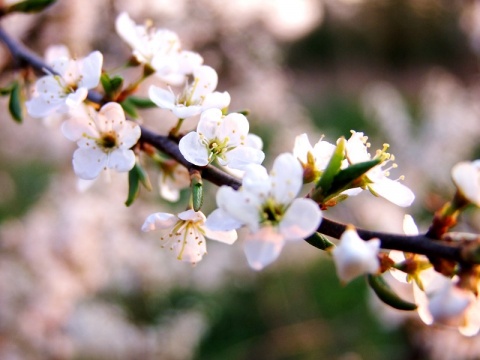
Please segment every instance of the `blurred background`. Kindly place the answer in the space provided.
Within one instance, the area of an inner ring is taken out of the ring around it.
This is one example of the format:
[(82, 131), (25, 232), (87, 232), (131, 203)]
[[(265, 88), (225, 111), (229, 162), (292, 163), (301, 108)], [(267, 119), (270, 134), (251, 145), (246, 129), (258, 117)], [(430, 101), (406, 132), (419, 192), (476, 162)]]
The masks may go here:
[[(244, 257), (241, 238), (233, 247), (209, 241), (207, 256), (195, 267), (179, 262), (158, 246), (155, 234), (139, 232), (146, 215), (159, 211), (178, 211), (184, 209), (186, 196), (176, 205), (161, 200), (157, 186), (151, 194), (145, 191), (129, 209), (123, 205), (127, 194), (126, 176), (115, 176), (108, 183), (101, 179), (85, 192), (78, 191), (70, 160), (75, 146), (61, 135), (58, 123), (28, 118), (19, 126), (2, 110), (0, 120), (0, 359), (9, 359), (283, 359), (480, 359), (479, 337), (463, 338), (455, 329), (423, 326), (415, 313), (398, 313), (378, 303), (361, 278), (343, 287), (338, 281), (330, 258), (306, 243), (287, 244), (278, 261), (260, 273), (249, 269)], [(366, 132), (374, 150), (388, 142), (399, 166), (390, 177), (405, 175), (404, 183), (416, 192), (414, 206), (404, 210), (365, 193), (327, 211), (327, 217), (375, 230), (401, 232), (404, 213), (413, 214), (421, 230), (427, 229), (433, 212), (454, 194), (449, 171), (457, 161), (479, 158), (480, 122), (478, 60), (480, 49), (480, 1), (415, 0), (149, 0), (60, 1), (39, 15), (14, 15), (1, 20), (6, 30), (41, 55), (50, 44), (66, 44), (78, 58), (98, 49), (104, 54), (106, 71), (120, 67), (130, 55), (130, 50), (113, 31), (116, 14), (126, 10), (138, 24), (150, 18), (156, 26), (177, 31), (185, 49), (196, 50), (220, 75), (219, 91), (229, 91), (232, 97), (231, 110), (249, 109), (252, 131), (264, 139), (268, 168), (277, 153), (292, 150), (295, 136), (307, 131), (313, 144), (323, 135), (330, 143), (353, 130)], [(173, 125), (173, 120), (161, 109), (141, 112), (144, 125), (162, 132)], [(0, 86), (6, 86), (15, 76), (7, 50), (0, 46)], [(478, 210), (463, 215), (459, 230), (480, 231)], [(203, 211), (208, 214), (216, 204), (208, 200)], [(6, 110), (8, 101), (2, 97), (0, 106)], [(155, 183), (156, 174), (153, 168), (150, 176)], [(185, 126), (195, 128), (194, 120)]]

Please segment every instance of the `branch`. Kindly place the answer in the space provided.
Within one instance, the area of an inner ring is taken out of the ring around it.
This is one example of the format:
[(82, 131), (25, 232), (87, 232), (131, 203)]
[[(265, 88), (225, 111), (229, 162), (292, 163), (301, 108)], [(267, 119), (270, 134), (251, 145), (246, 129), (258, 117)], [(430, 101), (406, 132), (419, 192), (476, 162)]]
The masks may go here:
[[(371, 231), (357, 228), (357, 232), (362, 239), (367, 240), (374, 238), (380, 238), (382, 249), (392, 249), (452, 260), (461, 263), (465, 261), (461, 253), (462, 247), (458, 244), (444, 242), (430, 238), (425, 235), (411, 236), (396, 234)], [(198, 167), (186, 161), (180, 152), (176, 141), (166, 136), (162, 136), (142, 127), (140, 141), (151, 145), (170, 156), (189, 170), (197, 170), (201, 172), (203, 178), (219, 186), (224, 185), (237, 189), (242, 185), (240, 180), (212, 166)], [(19, 42), (13, 39), (0, 27), (0, 39), (7, 47), (18, 66), (30, 66), (41, 72), (54, 72), (42, 59)], [(346, 229), (346, 225), (334, 221), (324, 217), (318, 229), (320, 233), (338, 239)], [(90, 91), (88, 97), (90, 101), (100, 104), (103, 102), (103, 96), (98, 92)]]

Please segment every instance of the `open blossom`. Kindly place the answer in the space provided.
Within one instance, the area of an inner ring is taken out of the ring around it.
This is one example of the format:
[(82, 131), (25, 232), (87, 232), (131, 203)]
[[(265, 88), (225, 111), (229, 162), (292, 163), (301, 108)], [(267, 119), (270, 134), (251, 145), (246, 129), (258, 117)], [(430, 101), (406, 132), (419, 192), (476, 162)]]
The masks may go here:
[[(86, 98), (88, 94), (88, 90), (96, 87), (99, 83), (103, 61), (103, 57), (101, 53), (97, 51), (93, 52), (85, 58), (79, 59), (71, 59), (65, 47), (58, 47), (47, 54), (47, 60), (55, 74), (51, 74), (44, 76), (37, 80), (33, 93), (33, 97), (25, 103), (28, 112), (32, 117), (39, 118), (45, 117), (55, 112), (65, 113), (81, 104)], [(59, 57), (55, 59), (51, 58), (54, 53)]]
[(347, 228), (341, 236), (339, 245), (333, 249), (332, 254), (335, 264), (338, 276), (344, 282), (348, 282), (357, 277), (364, 274), (377, 272), (380, 265), (378, 258), (378, 254), (380, 246), (380, 239), (372, 239), (368, 241), (365, 241), (360, 238), (354, 228)]
[(189, 51), (181, 50), (181, 44), (177, 34), (175, 32), (165, 29), (156, 29), (150, 26), (137, 25), (129, 16), (127, 13), (123, 12), (116, 18), (116, 30), (119, 35), (133, 50), (133, 54), (138, 62), (149, 65), (157, 72), (154, 74), (171, 85), (179, 85), (183, 83), (186, 75), (191, 74), (195, 68), (199, 66), (203, 63), (203, 59), (199, 54)]
[(218, 76), (215, 70), (208, 66), (204, 65), (196, 68), (193, 73), (193, 81), (185, 87), (182, 93), (177, 96), (170, 89), (168, 90), (152, 85), (149, 89), (149, 97), (155, 104), (161, 108), (171, 110), (173, 114), (179, 118), (185, 118), (197, 115), (203, 111), (212, 108), (223, 109), (228, 107), (230, 103), (230, 96), (227, 91), (222, 93), (214, 91), (218, 83)]
[[(382, 169), (388, 162), (394, 160), (394, 157), (382, 150), (378, 150), (378, 155), (386, 157), (385, 161), (369, 170), (366, 174), (367, 181), (366, 186), (370, 192), (386, 199), (399, 206), (405, 207), (411, 205), (415, 197), (412, 191), (407, 187), (396, 180), (393, 180), (388, 177), (390, 168), (396, 167), (396, 163), (387, 169)], [(346, 151), (347, 160), (351, 164), (373, 160), (368, 150), (370, 145), (367, 141), (367, 137), (361, 132), (352, 131), (352, 136), (347, 140)]]
[(98, 113), (92, 111), (86, 116), (74, 116), (66, 121), (62, 125), (62, 132), (69, 140), (77, 142), (79, 148), (74, 152), (73, 159), (73, 165), (75, 173), (82, 179), (89, 180), (96, 178), (102, 170), (110, 168), (120, 172), (126, 172), (132, 169), (135, 163), (135, 157), (134, 153), (130, 148), (137, 143), (140, 136), (140, 128), (136, 123), (126, 120), (124, 112), (121, 106), (117, 103), (110, 102), (103, 106)]
[(264, 159), (264, 152), (254, 147), (248, 146), (246, 141), (248, 136), (249, 126), (248, 120), (244, 115), (237, 113), (233, 113), (223, 116), (221, 110), (217, 109), (209, 109), (202, 113), (196, 131), (189, 133), (182, 138), (179, 143), (179, 147), (180, 151), (187, 161), (199, 166), (205, 166), (217, 159), (221, 166), (228, 166), (235, 169), (243, 169), (246, 165), (253, 164), (260, 164)]
[(476, 205), (480, 207), (480, 159), (472, 162), (461, 162), (456, 164), (452, 169), (452, 176), (453, 180), (459, 191), (467, 200)]
[(308, 173), (307, 178), (309, 182), (318, 180), (321, 174), (328, 164), (335, 150), (336, 146), (328, 142), (321, 139), (312, 147), (308, 138), (308, 135), (304, 133), (296, 137), (295, 140), (293, 151), (294, 156), (300, 161), (303, 167)]
[(183, 261), (193, 263), (199, 262), (206, 253), (206, 244), (205, 237), (229, 244), (232, 244), (237, 238), (236, 230), (226, 231), (212, 231), (205, 226), (205, 215), (201, 212), (196, 212), (193, 210), (187, 210), (176, 215), (165, 213), (155, 213), (148, 216), (142, 227), (142, 231), (146, 232), (154, 230), (160, 230), (160, 236), (161, 248), (166, 247), (173, 251), (177, 259)]
[(322, 217), (319, 207), (313, 200), (304, 198), (296, 198), (302, 186), (302, 167), (296, 158), (291, 154), (286, 153), (277, 157), (269, 175), (263, 166), (257, 165), (247, 166), (243, 179), (242, 187), (237, 191), (227, 186), (223, 186), (218, 190), (216, 200), (219, 208), (208, 217), (207, 225), (213, 229), (220, 230), (226, 230), (246, 225), (250, 230), (245, 243), (245, 252), (249, 265), (256, 270), (260, 270), (275, 260), (279, 255), (286, 241), (291, 241), (303, 239), (314, 233), (320, 224)]

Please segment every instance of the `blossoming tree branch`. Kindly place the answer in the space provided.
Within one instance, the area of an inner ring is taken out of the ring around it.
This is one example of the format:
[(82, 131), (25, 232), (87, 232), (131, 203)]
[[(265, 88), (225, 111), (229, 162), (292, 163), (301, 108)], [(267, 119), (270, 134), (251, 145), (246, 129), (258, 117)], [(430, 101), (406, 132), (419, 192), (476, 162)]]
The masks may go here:
[[(25, 72), (18, 71), (15, 81), (1, 89), (1, 95), (9, 97), (9, 112), (16, 121), (21, 122), (26, 111), (30, 117), (38, 119), (56, 117), (62, 119), (61, 131), (67, 139), (78, 144), (72, 159), (73, 170), (80, 179), (91, 182), (108, 172), (128, 172), (129, 189), (126, 206), (134, 202), (141, 186), (152, 188), (145, 167), (152, 167), (158, 171), (161, 196), (171, 202), (179, 201), (180, 190), (190, 188), (190, 197), (184, 212), (176, 214), (160, 212), (149, 215), (141, 228), (144, 232), (157, 231), (159, 247), (168, 249), (179, 261), (198, 263), (207, 252), (206, 238), (233, 245), (237, 238), (237, 229), (244, 227), (249, 230), (243, 243), (247, 262), (254, 270), (261, 270), (279, 258), (285, 242), (304, 240), (332, 256), (340, 280), (345, 284), (358, 276), (366, 276), (371, 287), (384, 303), (401, 310), (417, 310), (420, 317), (427, 325), (435, 322), (456, 326), (464, 335), (474, 335), (480, 330), (480, 301), (477, 295), (480, 265), (480, 237), (476, 234), (452, 232), (459, 215), (471, 205), (480, 206), (480, 161), (458, 163), (452, 170), (452, 177), (457, 189), (451, 200), (436, 212), (428, 232), (420, 235), (413, 219), (407, 215), (404, 221), (404, 234), (374, 232), (335, 222), (323, 216), (331, 208), (366, 190), (401, 207), (408, 207), (414, 200), (414, 193), (399, 180), (389, 179), (390, 170), (397, 168), (387, 146), (372, 152), (367, 138), (362, 132), (352, 131), (350, 137), (329, 142), (321, 138), (313, 146), (306, 134), (298, 134), (292, 151), (277, 156), (270, 170), (262, 166), (265, 157), (260, 137), (250, 133), (247, 114), (229, 111), (230, 94), (217, 90), (218, 77), (216, 70), (205, 64), (201, 54), (182, 49), (179, 37), (173, 31), (135, 23), (126, 13), (120, 13), (114, 25), (119, 36), (133, 51), (125, 66), (138, 69), (138, 80), (128, 84), (122, 77), (103, 68), (103, 54), (97, 51), (74, 59), (64, 45), (50, 46), (42, 59), (0, 28), (0, 39), (11, 53), (15, 69), (34, 68), (38, 76), (34, 83), (29, 82)], [(170, 111), (178, 120), (168, 133), (158, 134), (139, 124), (138, 110), (156, 107)], [(53, 0), (26, 0), (1, 8), (2, 17), (14, 12), (37, 12), (51, 4)], [(207, 216), (201, 211), (204, 200), (203, 181), (209, 181), (219, 186), (216, 195), (217, 209)], [(396, 281), (411, 284), (415, 302), (400, 298), (384, 277), (389, 272)], [(154, 76), (161, 86), (150, 85), (147, 98), (136, 95), (146, 79)], [(184, 132), (184, 122), (199, 122), (195, 131)], [(298, 196), (305, 185), (309, 189), (307, 197)], [(338, 239), (335, 244), (326, 237)]]

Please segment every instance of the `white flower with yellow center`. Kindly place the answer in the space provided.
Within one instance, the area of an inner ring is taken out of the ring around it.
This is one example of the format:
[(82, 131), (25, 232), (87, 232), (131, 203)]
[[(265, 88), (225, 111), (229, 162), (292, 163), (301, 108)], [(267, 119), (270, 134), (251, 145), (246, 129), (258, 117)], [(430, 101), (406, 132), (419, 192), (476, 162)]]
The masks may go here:
[(286, 153), (277, 157), (269, 175), (263, 166), (257, 165), (247, 166), (243, 179), (241, 188), (237, 191), (227, 186), (223, 186), (218, 190), (216, 200), (219, 208), (210, 214), (206, 225), (215, 230), (228, 230), (246, 225), (250, 230), (245, 243), (245, 252), (249, 265), (256, 270), (260, 270), (277, 259), (286, 241), (293, 241), (304, 239), (314, 233), (320, 224), (322, 217), (319, 207), (313, 200), (304, 198), (296, 198), (302, 186), (302, 167), (296, 158), (292, 154)]
[(135, 163), (135, 157), (134, 153), (131, 149), (137, 142), (141, 133), (140, 127), (136, 123), (126, 120), (124, 112), (121, 106), (117, 103), (111, 102), (103, 106), (97, 114), (94, 110), (90, 111), (86, 117), (73, 117), (69, 119), (62, 124), (62, 133), (70, 140), (76, 142), (79, 148), (74, 152), (73, 159), (73, 165), (75, 173), (82, 179), (89, 180), (94, 179), (99, 175), (102, 170), (113, 169), (119, 172), (126, 172), (132, 169)]
[(175, 32), (165, 29), (156, 29), (149, 25), (136, 25), (127, 13), (123, 12), (116, 18), (116, 30), (119, 35), (133, 50), (133, 54), (139, 63), (148, 64), (156, 71), (155, 75), (171, 85), (179, 85), (184, 82), (186, 75), (191, 74), (195, 68), (199, 66), (203, 63), (203, 59), (199, 54), (189, 51), (181, 50), (181, 44), (178, 36)]
[(187, 210), (176, 215), (160, 212), (149, 215), (142, 227), (142, 231), (146, 232), (154, 230), (160, 230), (160, 239), (161, 247), (170, 249), (175, 255), (178, 260), (193, 263), (199, 262), (206, 253), (206, 244), (205, 237), (225, 243), (232, 244), (237, 238), (236, 230), (228, 231), (212, 231), (205, 226), (205, 217), (203, 213), (192, 210)]
[(218, 76), (215, 70), (208, 66), (204, 65), (195, 69), (193, 75), (193, 82), (187, 85), (181, 94), (176, 97), (171, 89), (167, 90), (153, 85), (149, 88), (149, 97), (155, 104), (161, 108), (169, 110), (176, 116), (182, 119), (197, 115), (203, 111), (212, 108), (216, 108), (221, 110), (228, 107), (230, 103), (230, 96), (227, 91), (222, 93), (214, 91), (218, 82)]
[(71, 59), (66, 55), (69, 53), (62, 48), (58, 48), (62, 51), (56, 52), (61, 56), (56, 59), (51, 59), (51, 53), (48, 60), (51, 64), (52, 68), (56, 74), (52, 74), (44, 76), (37, 80), (33, 93), (33, 97), (26, 103), (26, 108), (31, 117), (40, 118), (45, 117), (55, 112), (66, 113), (71, 109), (80, 105), (86, 98), (88, 94), (88, 90), (96, 87), (99, 83), (103, 61), (103, 57), (101, 53), (97, 51), (93, 52), (83, 59)]
[[(366, 180), (365, 186), (373, 195), (380, 196), (393, 203), (399, 206), (406, 207), (411, 205), (415, 197), (413, 193), (409, 188), (402, 184), (397, 180), (393, 180), (388, 177), (390, 174), (389, 170), (398, 166), (393, 163), (389, 168), (385, 169), (383, 167), (390, 162), (394, 160), (394, 156), (384, 151), (389, 147), (385, 144), (384, 149), (377, 151), (376, 157), (380, 156), (385, 160), (371, 169), (365, 174)], [(368, 138), (361, 132), (352, 131), (352, 136), (348, 139), (346, 147), (346, 155), (349, 165), (372, 160), (371, 154), (367, 151), (370, 145), (367, 141)], [(402, 176), (399, 180), (404, 178)]]
[(221, 110), (217, 109), (209, 109), (202, 113), (196, 131), (189, 133), (182, 138), (179, 143), (179, 147), (180, 151), (187, 161), (198, 166), (205, 166), (216, 160), (223, 166), (228, 166), (234, 169), (243, 169), (246, 165), (253, 164), (260, 164), (264, 159), (264, 152), (254, 147), (248, 146), (247, 139), (249, 128), (249, 123), (246, 117), (239, 113), (233, 113), (223, 116)]

